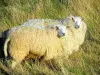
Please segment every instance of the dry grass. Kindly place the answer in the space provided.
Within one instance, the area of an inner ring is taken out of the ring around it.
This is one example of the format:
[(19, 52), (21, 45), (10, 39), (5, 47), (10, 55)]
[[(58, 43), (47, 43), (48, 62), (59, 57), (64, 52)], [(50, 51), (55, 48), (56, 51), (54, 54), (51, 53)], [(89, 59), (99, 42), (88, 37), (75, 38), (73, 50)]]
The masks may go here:
[[(78, 15), (83, 17), (85, 22), (86, 22), (88, 26), (88, 30), (87, 32), (85, 41), (83, 45), (81, 46), (80, 51), (77, 52), (73, 54), (66, 60), (64, 60), (64, 62), (63, 67), (62, 67), (65, 72), (66, 75), (99, 75), (100, 73), (100, 28), (100, 0), (0, 0), (0, 31), (3, 31), (14, 26), (22, 24), (22, 23), (31, 18), (44, 18), (57, 19), (61, 19), (65, 18), (70, 14)], [(35, 64), (32, 59), (27, 61), (27, 60), (22, 63), (22, 64), (17, 67), (15, 71), (10, 74), (14, 75), (18, 75), (18, 72), (22, 73), (24, 75), (30, 75), (28, 74), (37, 75), (62, 75), (63, 72), (55, 70), (52, 70), (47, 67), (47, 65), (43, 64), (39, 64), (37, 60)], [(4, 72), (0, 71), (1, 75), (5, 74)]]

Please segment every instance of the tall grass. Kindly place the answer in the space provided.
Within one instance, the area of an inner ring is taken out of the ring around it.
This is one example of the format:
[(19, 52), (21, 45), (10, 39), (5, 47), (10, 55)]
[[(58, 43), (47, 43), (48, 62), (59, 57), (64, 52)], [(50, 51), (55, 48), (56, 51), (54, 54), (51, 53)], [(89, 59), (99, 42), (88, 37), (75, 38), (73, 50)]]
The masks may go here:
[[(86, 38), (84, 44), (80, 47), (80, 51), (74, 53), (66, 60), (64, 60), (64, 66), (63, 68), (66, 74), (71, 75), (99, 75), (100, 73), (100, 28), (100, 0), (0, 0), (0, 30), (1, 32), (5, 30), (14, 26), (19, 25), (23, 23), (27, 20), (31, 18), (46, 18), (57, 19), (61, 19), (65, 18), (69, 15), (71, 14), (78, 15), (84, 18), (84, 20), (86, 23), (88, 27), (88, 32), (87, 30)], [(15, 72), (12, 72), (12, 74), (17, 74), (17, 71), (21, 71), (23, 75), (27, 75), (31, 74), (36, 75), (61, 75), (63, 74), (59, 71), (54, 71), (50, 69), (45, 65), (41, 64), (40, 65), (37, 63), (33, 63), (33, 61), (29, 60), (28, 62), (26, 61), (23, 63), (22, 64), (23, 67), (20, 66), (20, 70), (18, 67)], [(2, 72), (1, 74), (3, 74)]]

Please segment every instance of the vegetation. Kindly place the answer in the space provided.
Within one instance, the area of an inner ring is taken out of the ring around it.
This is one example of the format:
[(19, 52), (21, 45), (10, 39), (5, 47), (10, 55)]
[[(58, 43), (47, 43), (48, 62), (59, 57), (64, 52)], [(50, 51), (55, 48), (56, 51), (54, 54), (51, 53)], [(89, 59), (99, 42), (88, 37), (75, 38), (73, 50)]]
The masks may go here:
[[(100, 75), (100, 28), (100, 0), (0, 0), (0, 32), (4, 31), (7, 29), (11, 28), (11, 27), (19, 25), (32, 18), (39, 18), (62, 19), (67, 17), (67, 16), (71, 14), (76, 15), (83, 17), (88, 27), (88, 31), (87, 32), (85, 41), (83, 45), (81, 46), (79, 51), (74, 53), (66, 60), (64, 60), (63, 68), (65, 72), (65, 75)], [(62, 72), (61, 72), (57, 70), (53, 70), (49, 68), (48, 68), (46, 64), (40, 64), (36, 61), (34, 61), (38, 63), (34, 63), (33, 60), (25, 60), (27, 61), (23, 61), (22, 65), (21, 65), (15, 69), (17, 70), (11, 73), (13, 75), (17, 75), (19, 71), (23, 74), (22, 75), (58, 75), (62, 75)], [(1, 70), (0, 71), (0, 75), (4, 75), (6, 73)], [(1, 59), (0, 61), (3, 62)], [(1, 64), (0, 66), (2, 66)]]

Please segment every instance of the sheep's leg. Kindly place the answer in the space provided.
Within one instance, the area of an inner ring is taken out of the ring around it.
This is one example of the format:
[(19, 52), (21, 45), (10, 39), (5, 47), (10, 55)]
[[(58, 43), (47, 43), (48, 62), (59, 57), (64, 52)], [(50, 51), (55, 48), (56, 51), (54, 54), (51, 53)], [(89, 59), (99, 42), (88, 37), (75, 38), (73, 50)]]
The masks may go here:
[(17, 64), (17, 63), (14, 59), (12, 62), (11, 68), (14, 69), (14, 68)]
[(23, 60), (24, 60), (24, 59), (27, 55), (28, 52), (21, 51), (21, 52), (16, 54), (13, 58), (11, 66), (12, 69), (14, 69), (14, 67), (18, 64)]
[(75, 52), (79, 50), (79, 45), (75, 46), (74, 45), (74, 50)]

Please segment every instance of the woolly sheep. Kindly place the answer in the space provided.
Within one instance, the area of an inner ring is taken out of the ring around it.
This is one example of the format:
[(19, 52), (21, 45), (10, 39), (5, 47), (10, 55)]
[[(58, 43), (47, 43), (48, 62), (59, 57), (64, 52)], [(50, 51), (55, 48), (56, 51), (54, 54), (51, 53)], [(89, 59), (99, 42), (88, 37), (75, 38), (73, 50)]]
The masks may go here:
[(63, 55), (64, 47), (64, 41), (57, 37), (57, 32), (58, 31), (49, 29), (47, 30), (42, 30), (29, 27), (25, 28), (23, 28), (20, 30), (15, 32), (10, 35), (9, 36), (5, 44), (6, 46), (7, 44), (7, 42), (10, 41), (9, 48), (9, 53), (10, 55), (13, 59), (12, 64), (12, 68), (17, 64), (21, 62), (28, 54), (28, 53), (32, 53), (34, 55), (32, 56), (37, 55), (38, 57), (42, 57), (43, 55), (44, 59), (45, 60), (49, 60)]
[[(67, 45), (66, 46), (67, 46), (67, 50), (68, 50), (68, 52), (70, 52), (69, 54), (72, 54), (73, 51), (78, 51), (81, 44), (82, 45), (84, 41), (85, 38), (85, 35), (87, 30), (87, 25), (84, 22), (81, 22), (82, 24), (80, 25), (80, 28), (76, 29), (74, 26), (69, 28), (69, 30), (68, 30), (68, 34), (67, 34)], [(72, 51), (69, 51), (72, 50)], [(72, 48), (72, 49), (71, 49)]]
[[(72, 54), (73, 51), (78, 51), (81, 44), (82, 45), (83, 44), (85, 37), (85, 36), (87, 29), (87, 25), (83, 22), (83, 18), (82, 18), (78, 16), (69, 16), (67, 19), (67, 21), (68, 25), (67, 25), (69, 29), (68, 29), (67, 37), (66, 41), (67, 39), (66, 48), (67, 46), (67, 50), (69, 53), (67, 54)], [(70, 27), (71, 28), (69, 28), (69, 27)]]
[[(72, 25), (69, 26), (71, 26), (68, 30), (67, 36), (65, 35), (64, 37), (60, 38), (57, 37), (57, 31), (51, 29), (45, 30), (38, 29), (30, 27), (22, 27), (21, 29), (10, 34), (9, 35), (5, 43), (4, 48), (4, 52), (6, 56), (7, 50), (7, 45), (10, 40), (9, 48), (9, 52), (11, 56), (14, 60), (12, 62), (12, 68), (16, 66), (15, 65), (21, 62), (30, 51), (33, 55), (33, 56), (35, 55), (40, 56), (38, 57), (44, 56), (44, 60), (49, 60), (55, 58), (59, 56), (63, 56), (61, 55), (67, 56), (71, 54), (72, 54), (73, 51), (77, 51), (77, 49), (78, 51), (80, 44), (81, 46), (84, 41), (85, 35), (87, 28), (86, 24), (82, 21), (81, 20), (81, 24), (79, 28), (77, 30), (74, 26), (76, 25), (74, 21)], [(72, 20), (71, 18), (70, 20)]]
[[(60, 24), (56, 26), (56, 28), (57, 33), (56, 36), (60, 37), (65, 36), (65, 33), (67, 36), (67, 30), (66, 26), (60, 25)], [(16, 29), (13, 33), (9, 33), (8, 38), (9, 36), (9, 35), (13, 35), (16, 31)], [(17, 32), (21, 30), (21, 29), (25, 28), (29, 28), (28, 27), (25, 27), (21, 28), (20, 29), (20, 30), (17, 30)], [(6, 52), (5, 55), (6, 58), (8, 56)], [(55, 29), (51, 29), (51, 30), (55, 30)], [(49, 30), (47, 29), (45, 29), (45, 30)], [(33, 29), (34, 29), (34, 28), (33, 27)], [(50, 30), (50, 27), (49, 29)], [(26, 33), (26, 35), (27, 35), (27, 34)]]

